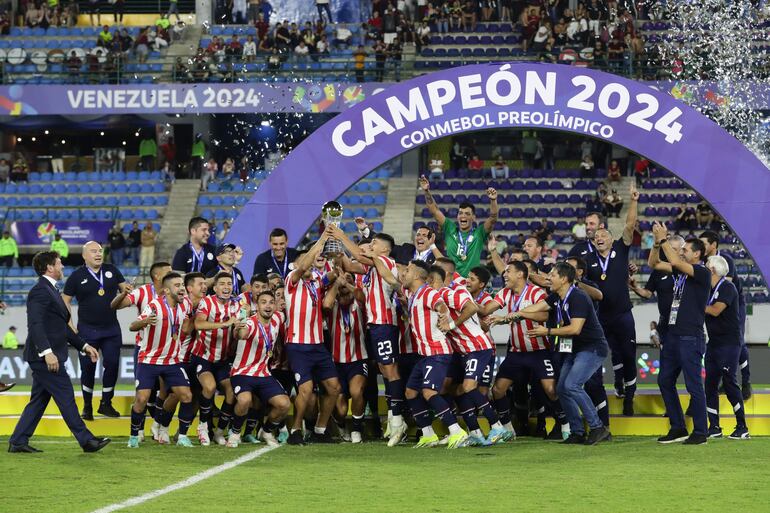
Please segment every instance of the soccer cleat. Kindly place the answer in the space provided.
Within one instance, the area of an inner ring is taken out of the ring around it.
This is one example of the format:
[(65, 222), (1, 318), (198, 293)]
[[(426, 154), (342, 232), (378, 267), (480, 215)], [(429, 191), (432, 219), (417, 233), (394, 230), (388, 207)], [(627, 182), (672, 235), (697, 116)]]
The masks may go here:
[(407, 433), (407, 426), (405, 422), (402, 422), (398, 425), (393, 425), (390, 429), (390, 436), (386, 446), (393, 447), (397, 445), (402, 442), (404, 438)]
[(707, 433), (708, 438), (714, 439), (718, 438), (722, 438), (723, 436), (722, 428), (718, 426), (714, 426), (710, 427)]
[(461, 429), (459, 432), (449, 436), (447, 447), (449, 449), (454, 449), (458, 448), (463, 447), (465, 443), (468, 439), (468, 433)]
[(258, 435), (260, 440), (264, 441), (268, 447), (279, 447), (280, 445), (279, 441), (275, 437), (270, 431), (266, 431), (260, 428)]
[(473, 434), (469, 434), (465, 443), (464, 446), (474, 446), (472, 447), (481, 446), (488, 446), (492, 445), (492, 442), (488, 441), (488, 439), (482, 435), (483, 436)]
[(359, 431), (353, 431), (350, 433), (351, 443), (356, 444), (361, 444), (363, 440), (362, 435)]
[(435, 434), (430, 436), (422, 436), (414, 447), (415, 448), (422, 448), (435, 447), (439, 445), (440, 443), (438, 436)]
[(286, 444), (289, 437), (289, 433), (287, 429), (283, 428), (284, 429), (279, 430), (278, 436), (277, 438), (280, 444)]
[(157, 439), (158, 444), (170, 444), (170, 438), (168, 430), (168, 427), (165, 427), (161, 426)]
[(734, 440), (743, 440), (751, 438), (748, 430), (746, 426), (737, 426), (734, 431), (730, 434), (728, 438)]
[(562, 425), (555, 423), (551, 430), (544, 439), (548, 441), (561, 441), (567, 438), (563, 434)]
[(140, 431), (138, 434), (138, 438), (140, 443), (145, 441), (145, 436), (144, 432)]
[(340, 439), (344, 442), (350, 442), (351, 440), (350, 434), (347, 429), (343, 428), (339, 428), (339, 431), (338, 429)]
[(488, 445), (492, 445), (505, 442), (512, 439), (515, 436), (513, 432), (501, 427), (491, 429), (487, 437)]
[(199, 424), (197, 430), (198, 439), (201, 446), (210, 446), (210, 440), (208, 430), (208, 426), (205, 422)]
[(744, 401), (746, 401), (750, 399), (753, 393), (751, 383), (744, 383), (741, 388), (742, 390), (742, 397)]
[(256, 444), (260, 444), (261, 442), (256, 436), (250, 433), (250, 434), (245, 435), (242, 440), (244, 444), (245, 443)]
[(388, 419), (385, 425), (385, 429), (382, 435), (384, 439), (390, 439), (391, 427), (391, 419)]
[(445, 435), (444, 437), (439, 440), (438, 444), (443, 446), (448, 445), (449, 441), (449, 435)]
[(318, 443), (329, 444), (336, 443), (331, 434), (327, 431), (321, 434), (312, 431), (309, 441), (312, 443)]
[(571, 433), (566, 439), (558, 443), (565, 445), (584, 445), (586, 440), (585, 434), (580, 433)]
[(193, 443), (192, 442), (187, 435), (183, 435), (179, 434), (177, 437), (176, 445), (178, 446), (185, 447), (193, 447)]
[(602, 427), (591, 430), (586, 439), (585, 445), (595, 445), (603, 441), (607, 440), (610, 435), (609, 431), (606, 427), (602, 426)]
[(219, 428), (215, 428), (214, 430), (213, 437), (213, 441), (219, 445), (222, 446), (226, 445), (227, 441), (224, 435), (224, 431), (223, 430)]
[(683, 445), (699, 445), (706, 444), (708, 439), (706, 435), (701, 435), (691, 434), (688, 438), (684, 440)]
[(97, 411), (98, 413), (107, 417), (116, 418), (120, 417), (120, 413), (113, 407), (111, 403), (102, 401), (99, 406)]
[(157, 440), (159, 431), (161, 426), (160, 425), (157, 421), (153, 420), (153, 422), (151, 426), (151, 432), (153, 440)]
[(231, 432), (228, 437), (225, 444), (227, 448), (236, 448), (240, 445), (241, 439), (241, 437), (239, 433), (235, 433)]
[(657, 439), (658, 443), (665, 444), (677, 443), (685, 441), (688, 437), (688, 433), (685, 429), (677, 430), (671, 429), (668, 434)]
[(292, 445), (305, 445), (304, 437), (301, 431), (294, 431), (288, 436), (287, 440), (287, 444)]
[(138, 448), (140, 444), (139, 436), (131, 435), (128, 440), (127, 447), (130, 448)]

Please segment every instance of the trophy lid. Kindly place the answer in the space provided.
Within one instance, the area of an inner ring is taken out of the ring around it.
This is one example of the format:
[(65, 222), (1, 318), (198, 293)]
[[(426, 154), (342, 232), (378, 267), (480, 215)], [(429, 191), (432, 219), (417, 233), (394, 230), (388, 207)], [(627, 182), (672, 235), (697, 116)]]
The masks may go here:
[(343, 208), (339, 202), (335, 201), (328, 201), (323, 205), (321, 210), (322, 214), (327, 215), (334, 217), (338, 217), (342, 216), (343, 212)]

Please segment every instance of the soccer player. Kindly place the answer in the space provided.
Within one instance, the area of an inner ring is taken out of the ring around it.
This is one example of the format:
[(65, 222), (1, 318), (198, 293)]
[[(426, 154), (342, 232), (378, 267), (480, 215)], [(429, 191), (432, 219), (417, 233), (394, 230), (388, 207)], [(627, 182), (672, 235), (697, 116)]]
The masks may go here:
[(741, 342), (740, 337), (739, 294), (736, 285), (727, 279), (730, 269), (727, 261), (721, 255), (711, 255), (707, 261), (707, 267), (711, 273), (711, 290), (706, 312), (705, 322), (708, 333), (708, 342), (705, 357), (705, 387), (707, 410), (710, 425), (708, 433), (709, 438), (722, 438), (722, 430), (719, 424), (719, 397), (718, 388), (720, 380), (724, 383), (725, 392), (735, 414), (737, 425), (733, 433), (729, 435), (729, 439), (749, 439), (750, 435), (746, 424), (744, 404), (737, 380)]
[(431, 409), (449, 430), (448, 448), (461, 448), (469, 436), (459, 425), (455, 416), (446, 400), (439, 395), (452, 362), (452, 348), (445, 335), (438, 326), (440, 316), (447, 317), (449, 314), (447, 306), (441, 299), (439, 293), (428, 285), (430, 266), (423, 261), (417, 260), (410, 263), (402, 280), (409, 293), (408, 308), (411, 328), (418, 345), (421, 358), (414, 368), (407, 382), (406, 396), (417, 426), (421, 429), (422, 435), (415, 448), (438, 446), (439, 440), (432, 427)]
[[(611, 435), (598, 416), (595, 406), (584, 389), (584, 384), (601, 366), (609, 351), (607, 342), (590, 298), (584, 291), (575, 285), (576, 275), (575, 268), (565, 262), (558, 262), (549, 274), (552, 292), (546, 300), (530, 306), (514, 314), (512, 319), (515, 323), (523, 317), (541, 312), (554, 311), (557, 319), (557, 327), (536, 326), (527, 330), (526, 337), (559, 337), (559, 351), (567, 354), (563, 360), (557, 387), (557, 392), (568, 419), (570, 427), (570, 436), (561, 443), (593, 445), (610, 439)], [(590, 432), (586, 438), (581, 412), (590, 428)]]
[(239, 296), (245, 289), (245, 280), (241, 271), (234, 265), (235, 257), (235, 245), (230, 243), (226, 243), (219, 246), (216, 251), (217, 266), (209, 271), (207, 275), (207, 286), (213, 290), (213, 284), (214, 278), (218, 273), (223, 272), (231, 274), (233, 286), (232, 296)]
[[(137, 448), (139, 444), (139, 431), (143, 425), (147, 401), (158, 377), (162, 377), (166, 386), (170, 387), (181, 403), (179, 411), (179, 434), (177, 445), (191, 447), (192, 443), (188, 437), (187, 432), (194, 417), (192, 398), (189, 381), (185, 372), (179, 361), (179, 338), (185, 315), (182, 303), (185, 294), (183, 280), (180, 274), (171, 272), (162, 279), (161, 296), (151, 300), (140, 316), (130, 326), (131, 331), (144, 331), (140, 344), (136, 374), (136, 393), (131, 415), (131, 424), (128, 448)], [(162, 444), (170, 443), (168, 429), (174, 410), (169, 403), (164, 409), (160, 422), (162, 426), (158, 436), (158, 442)]]
[(278, 381), (271, 375), (268, 362), (272, 354), (273, 342), (278, 335), (278, 327), (272, 323), (275, 301), (271, 291), (262, 291), (257, 298), (258, 314), (247, 319), (244, 325), (238, 328), (236, 334), (239, 339), (231, 373), (231, 381), (237, 400), (234, 410), (235, 414), (227, 440), (227, 447), (238, 447), (241, 439), (240, 432), (253, 401), (253, 395), (257, 395), (262, 403), (270, 408), (264, 428), (259, 431), (259, 438), (271, 447), (276, 447), (280, 444), (274, 435), (287, 415), (291, 404), (288, 396)]
[(549, 405), (556, 422), (554, 429), (549, 437), (561, 439), (567, 431), (566, 418), (561, 408), (556, 390), (556, 374), (552, 361), (552, 355), (548, 338), (543, 336), (531, 337), (526, 333), (545, 322), (548, 317), (547, 312), (534, 312), (526, 315), (519, 313), (532, 305), (544, 302), (547, 297), (546, 292), (535, 284), (528, 282), (529, 270), (523, 262), (513, 261), (508, 266), (504, 275), (505, 285), (481, 311), (481, 315), (487, 316), (503, 308), (505, 315), (491, 317), (490, 324), (511, 324), (511, 330), (508, 351), (504, 360), (500, 366), (492, 390), (492, 396), (506, 432), (502, 439), (508, 440), (515, 436), (510, 417), (510, 403), (507, 394), (509, 388), (516, 382), (528, 382), (530, 374), (541, 383), (539, 388), (533, 386), (533, 393), (543, 405)]
[[(674, 281), (674, 297), (669, 318), (669, 325), (667, 338), (661, 349), (658, 383), (671, 426), (667, 435), (660, 437), (657, 442), (665, 444), (680, 442), (690, 445), (699, 445), (707, 442), (707, 418), (705, 393), (701, 375), (705, 346), (703, 328), (711, 284), (711, 273), (702, 263), (705, 247), (702, 241), (694, 238), (686, 241), (680, 257), (667, 239), (668, 231), (663, 224), (656, 222), (652, 225), (655, 241), (649, 257), (651, 268), (672, 274)], [(693, 420), (693, 432), (688, 436), (676, 386), (679, 373), (684, 373), (685, 384), (690, 396), (690, 409)], [(660, 262), (661, 248), (668, 262)]]
[[(478, 266), (470, 270), (466, 283), (467, 290), (473, 298), (479, 309), (480, 324), (485, 331), (487, 337), (493, 348), (495, 348), (495, 343), (494, 339), (489, 331), (489, 326), (485, 324), (481, 309), (493, 300), (493, 296), (484, 290), (491, 279), (491, 274), (487, 268), (483, 266)], [(478, 389), (483, 396), (487, 397), (492, 384), (492, 378), (494, 367), (494, 358), (483, 371), (481, 380), (478, 385)]]
[(252, 276), (250, 282), (250, 290), (242, 292), (239, 297), (241, 308), (248, 313), (247, 318), (257, 314), (257, 305), (256, 299), (261, 292), (266, 291), (271, 291), (271, 288), (268, 279), (266, 275), (261, 274)]
[(323, 303), (324, 310), (328, 315), (333, 359), (337, 370), (342, 390), (336, 405), (336, 413), (343, 427), (348, 408), (348, 399), (351, 403), (352, 423), (350, 437), (352, 443), (362, 443), (365, 404), (364, 390), (368, 376), (368, 356), (365, 344), (366, 310), (364, 292), (353, 285), (354, 277), (347, 273), (336, 278), (330, 289), (325, 295)]
[(302, 424), (305, 413), (309, 408), (313, 392), (313, 381), (317, 380), (325, 392), (321, 398), (318, 418), (311, 437), (311, 441), (330, 444), (333, 440), (327, 430), (327, 425), (341, 389), (336, 370), (330, 354), (324, 345), (323, 333), (322, 290), (318, 288), (313, 277), (312, 264), (321, 252), (330, 235), (329, 226), (308, 252), (297, 258), (294, 270), (289, 273), (286, 281), (285, 292), (287, 317), (286, 340), (286, 351), (290, 367), (294, 373), (297, 389), (295, 404), (294, 421), (287, 442), (293, 445), (303, 445)]
[(220, 445), (226, 445), (225, 432), (231, 418), (235, 399), (229, 377), (230, 372), (228, 358), (233, 348), (232, 332), (239, 321), (240, 308), (238, 300), (231, 296), (233, 288), (232, 275), (223, 271), (215, 276), (213, 286), (214, 294), (203, 299), (198, 306), (195, 316), (194, 325), (199, 334), (193, 347), (192, 362), (195, 366), (197, 378), (201, 386), (200, 409), (198, 431), (198, 437), (202, 446), (210, 445), (208, 426), (217, 386), (221, 386), (226, 394), (220, 412), (219, 423), (213, 434), (215, 442)]
[[(445, 332), (454, 352), (453, 364), (450, 372), (456, 383), (456, 403), (469, 431), (467, 444), (473, 446), (490, 445), (504, 440), (506, 432), (487, 397), (481, 394), (478, 389), (484, 371), (494, 359), (494, 346), (481, 328), (477, 317), (478, 307), (465, 286), (457, 286), (453, 289), (448, 288), (452, 277), (446, 274), (446, 270), (440, 262), (430, 268), (429, 286), (438, 291), (439, 296), (448, 308), (449, 316), (439, 321), (439, 327)], [(488, 439), (484, 436), (477, 419), (477, 411), (481, 411), (488, 421), (491, 428)]]
[(394, 294), (401, 285), (395, 276), (396, 262), (388, 256), (395, 246), (393, 238), (387, 234), (379, 233), (374, 236), (370, 244), (356, 245), (337, 226), (330, 226), (331, 236), (340, 241), (351, 254), (355, 263), (346, 258), (342, 260), (345, 270), (364, 275), (363, 284), (367, 291), (367, 317), (370, 347), (369, 352), (375, 356), (385, 383), (385, 393), (390, 399), (389, 408), (390, 412), (387, 432), (389, 436), (388, 446), (392, 447), (401, 442), (406, 433), (407, 427), (402, 415), (405, 385), (397, 367), (398, 353), (398, 332)]

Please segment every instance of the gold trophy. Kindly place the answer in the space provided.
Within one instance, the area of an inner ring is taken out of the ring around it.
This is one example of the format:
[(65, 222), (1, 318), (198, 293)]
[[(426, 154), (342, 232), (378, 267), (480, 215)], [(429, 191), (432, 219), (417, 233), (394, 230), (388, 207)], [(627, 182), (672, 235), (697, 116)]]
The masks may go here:
[[(329, 201), (323, 205), (321, 213), (321, 219), (325, 226), (332, 225), (339, 227), (343, 216), (343, 207), (336, 201)], [(344, 253), (344, 247), (341, 242), (333, 239), (330, 239), (325, 243), (322, 255), (328, 258), (332, 258), (335, 255)]]

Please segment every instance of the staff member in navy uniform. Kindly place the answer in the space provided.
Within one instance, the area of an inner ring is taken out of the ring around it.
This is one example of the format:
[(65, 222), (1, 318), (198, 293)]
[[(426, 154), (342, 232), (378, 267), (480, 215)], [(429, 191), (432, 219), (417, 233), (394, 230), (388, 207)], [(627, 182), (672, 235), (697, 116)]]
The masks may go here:
[[(687, 240), (679, 255), (667, 239), (667, 228), (657, 221), (653, 225), (654, 243), (649, 261), (653, 269), (672, 274), (674, 281), (674, 293), (669, 319), (667, 338), (661, 349), (658, 383), (671, 426), (667, 435), (658, 438), (658, 442), (665, 444), (679, 442), (694, 445), (707, 443), (707, 423), (705, 390), (701, 376), (702, 363), (705, 352), (705, 337), (703, 331), (705, 312), (711, 287), (711, 272), (702, 264), (705, 247), (700, 239), (692, 238)], [(693, 420), (693, 432), (688, 436), (676, 386), (679, 373), (684, 373), (685, 384), (690, 397), (690, 410)], [(659, 261), (661, 249), (669, 263)]]
[(209, 295), (214, 294), (213, 286), (215, 276), (220, 272), (225, 272), (231, 275), (233, 279), (233, 287), (232, 296), (237, 297), (243, 292), (248, 292), (250, 287), (247, 284), (242, 273), (238, 268), (234, 266), (236, 245), (230, 243), (226, 243), (219, 246), (216, 251), (216, 258), (218, 263), (217, 268), (208, 273), (206, 283)]
[(276, 273), (280, 275), (281, 279), (285, 281), (290, 271), (294, 270), (294, 263), (298, 256), (298, 252), (293, 248), (287, 247), (288, 236), (285, 230), (281, 228), (274, 228), (269, 235), (269, 241), (271, 249), (259, 254), (255, 260), (252, 275)]
[(741, 348), (740, 355), (741, 387), (744, 402), (752, 396), (752, 390), (750, 379), (749, 354), (745, 340), (746, 306), (745, 297), (743, 291), (742, 282), (738, 274), (733, 258), (728, 254), (719, 251), (719, 236), (716, 232), (708, 230), (700, 234), (699, 238), (703, 241), (706, 248), (706, 258), (716, 255), (722, 256), (728, 264), (729, 271), (725, 278), (730, 281), (735, 285), (738, 295), (738, 310)]
[(616, 395), (623, 398), (623, 415), (630, 416), (634, 415), (633, 400), (637, 386), (636, 341), (635, 325), (628, 287), (629, 250), (632, 243), (635, 228), (639, 195), (633, 183), (630, 188), (630, 204), (621, 238), (613, 241), (611, 232), (605, 228), (598, 228), (594, 233), (594, 251), (589, 251), (585, 256), (588, 267), (587, 277), (598, 285), (603, 295), (599, 310), (599, 318), (611, 351)]
[(594, 243), (594, 238), (597, 230), (607, 228), (606, 220), (602, 214), (598, 212), (590, 212), (585, 216), (586, 234), (586, 239), (578, 242), (572, 247), (568, 254), (571, 257), (578, 256), (587, 259), (587, 255), (597, 252)]
[(98, 351), (80, 338), (71, 327), (69, 309), (62, 300), (56, 285), (63, 277), (63, 266), (57, 251), (44, 251), (35, 255), (32, 261), (33, 268), (40, 278), (30, 291), (26, 300), (28, 336), (24, 349), (24, 357), (32, 372), (32, 384), (30, 400), (22, 413), (9, 442), (9, 453), (32, 453), (41, 451), (29, 445), (29, 440), (35, 431), (51, 398), (53, 398), (65, 422), (85, 452), (96, 452), (111, 442), (109, 438), (96, 438), (87, 428), (79, 416), (71, 382), (64, 365), (68, 358), (68, 343), (85, 354), (94, 365), (98, 358)]
[[(125, 280), (119, 269), (111, 264), (103, 264), (103, 254), (101, 245), (93, 240), (83, 245), (82, 254), (85, 264), (74, 271), (68, 278), (64, 286), (63, 299), (70, 311), (73, 296), (79, 305), (77, 327), (81, 337), (97, 350), (101, 350), (104, 370), (102, 392), (102, 398), (98, 408), (98, 413), (110, 417), (119, 417), (120, 415), (111, 404), (119, 372), (120, 350), (122, 343), (121, 331), (115, 311), (109, 305), (119, 291), (132, 289)], [(84, 404), (82, 415), (83, 420), (93, 420), (92, 398), (95, 381), (96, 363), (81, 355), (80, 360), (80, 378)]]
[(193, 217), (188, 223), (189, 241), (181, 246), (175, 253), (172, 263), (173, 270), (185, 273), (192, 272), (200, 272), (206, 275), (213, 270), (216, 269), (217, 263), (215, 259), (215, 248), (208, 242), (210, 235), (210, 225), (209, 221), (201, 217)]
[(706, 310), (705, 322), (708, 334), (708, 343), (704, 362), (706, 371), (705, 384), (707, 412), (710, 426), (708, 433), (709, 438), (722, 438), (722, 430), (719, 423), (719, 394), (718, 389), (720, 381), (724, 382), (725, 393), (733, 409), (736, 419), (736, 427), (729, 439), (749, 439), (750, 435), (746, 424), (744, 403), (737, 379), (737, 373), (741, 348), (738, 290), (734, 283), (727, 279), (730, 269), (726, 259), (718, 255), (711, 255), (707, 261), (707, 267), (711, 273), (711, 288), (709, 301)]

